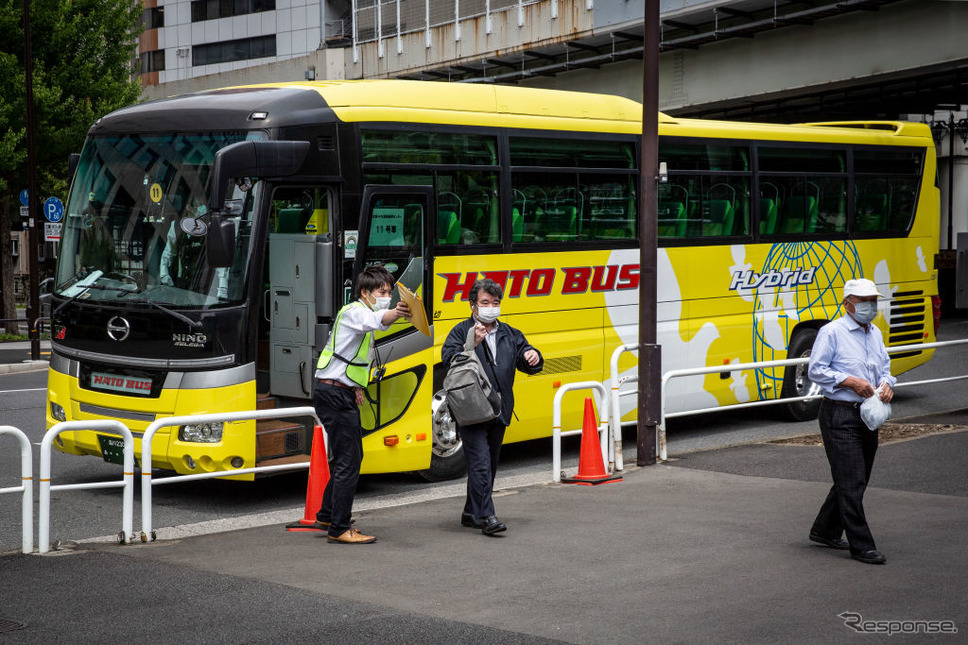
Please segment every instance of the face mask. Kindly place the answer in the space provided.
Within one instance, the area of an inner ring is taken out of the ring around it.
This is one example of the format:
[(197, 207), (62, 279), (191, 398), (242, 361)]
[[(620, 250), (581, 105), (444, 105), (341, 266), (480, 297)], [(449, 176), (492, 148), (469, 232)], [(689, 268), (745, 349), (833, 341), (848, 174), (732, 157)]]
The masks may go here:
[(386, 310), (390, 307), (391, 297), (373, 297), (374, 302), (370, 303), (370, 302), (367, 303), (373, 311), (377, 311)]
[(478, 307), (478, 312), (477, 317), (480, 322), (487, 324), (495, 321), (500, 316), (500, 306), (494, 306), (492, 307)]
[(854, 304), (854, 309), (853, 318), (860, 324), (868, 324), (872, 322), (877, 315), (877, 302), (858, 302)]

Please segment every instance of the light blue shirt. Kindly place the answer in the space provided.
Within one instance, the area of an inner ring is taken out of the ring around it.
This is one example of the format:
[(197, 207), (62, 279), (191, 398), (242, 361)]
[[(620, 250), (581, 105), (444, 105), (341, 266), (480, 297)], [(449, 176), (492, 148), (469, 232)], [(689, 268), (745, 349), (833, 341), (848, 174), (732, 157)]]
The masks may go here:
[(838, 386), (850, 376), (866, 379), (875, 388), (886, 381), (892, 389), (897, 381), (890, 373), (890, 358), (886, 351), (881, 332), (875, 325), (869, 324), (868, 331), (846, 314), (824, 326), (819, 331), (811, 352), (808, 368), (808, 378), (821, 388), (824, 396), (840, 401), (860, 402), (864, 399), (850, 388)]

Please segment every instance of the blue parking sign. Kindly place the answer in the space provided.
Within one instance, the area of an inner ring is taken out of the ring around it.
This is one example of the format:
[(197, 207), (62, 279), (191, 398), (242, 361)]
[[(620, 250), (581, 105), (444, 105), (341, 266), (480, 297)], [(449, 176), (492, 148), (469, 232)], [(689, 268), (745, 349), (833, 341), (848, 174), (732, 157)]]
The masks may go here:
[(64, 206), (60, 199), (56, 197), (50, 197), (44, 202), (43, 211), (45, 216), (48, 221), (52, 223), (56, 223), (62, 220), (64, 213)]

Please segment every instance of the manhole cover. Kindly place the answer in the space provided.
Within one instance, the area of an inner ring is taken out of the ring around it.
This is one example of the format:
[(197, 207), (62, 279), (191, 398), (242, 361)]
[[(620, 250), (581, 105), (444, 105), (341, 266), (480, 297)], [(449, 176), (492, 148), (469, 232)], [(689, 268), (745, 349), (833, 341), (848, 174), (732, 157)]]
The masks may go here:
[(4, 618), (0, 618), (0, 633), (12, 631), (24, 628), (27, 624)]

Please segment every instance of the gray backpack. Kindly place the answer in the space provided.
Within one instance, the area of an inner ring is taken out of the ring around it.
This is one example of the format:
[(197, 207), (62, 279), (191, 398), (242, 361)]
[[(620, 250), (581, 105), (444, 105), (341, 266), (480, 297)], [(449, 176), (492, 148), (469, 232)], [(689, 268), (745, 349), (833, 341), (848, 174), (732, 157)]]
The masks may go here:
[(452, 358), (448, 372), (443, 379), (443, 388), (446, 393), (446, 401), (452, 415), (460, 426), (466, 426), (481, 423), (495, 419), (501, 413), (501, 394), (493, 388), (475, 352), (475, 329), (471, 327), (468, 332), (463, 351)]

